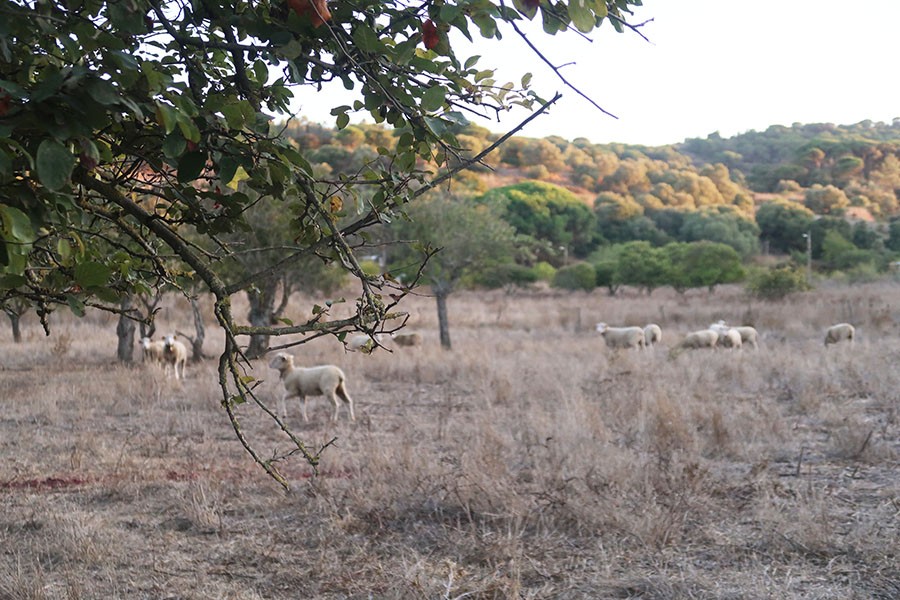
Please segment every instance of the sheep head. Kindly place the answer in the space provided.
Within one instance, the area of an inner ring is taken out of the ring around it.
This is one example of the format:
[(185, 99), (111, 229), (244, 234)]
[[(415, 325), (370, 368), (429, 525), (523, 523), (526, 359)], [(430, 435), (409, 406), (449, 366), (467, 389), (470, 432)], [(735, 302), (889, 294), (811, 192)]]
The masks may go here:
[(269, 361), (269, 367), (281, 371), (291, 368), (293, 365), (293, 356), (284, 352), (279, 352)]

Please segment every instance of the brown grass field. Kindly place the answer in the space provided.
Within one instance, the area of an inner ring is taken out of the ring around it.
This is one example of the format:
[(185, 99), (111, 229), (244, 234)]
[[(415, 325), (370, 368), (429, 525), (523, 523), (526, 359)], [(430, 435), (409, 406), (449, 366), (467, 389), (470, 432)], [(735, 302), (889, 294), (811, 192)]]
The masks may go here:
[[(331, 408), (323, 398), (311, 399), (309, 424), (302, 423), (297, 402), (289, 405), (289, 424), (315, 448), (337, 438), (324, 452), (318, 477), (299, 457), (282, 465), (295, 488), (287, 494), (243, 452), (219, 403), (214, 360), (188, 366), (185, 384), (165, 379), (156, 367), (115, 364), (115, 318), (98, 312), (79, 320), (61, 312), (52, 316), (53, 335), (46, 338), (33, 316), (23, 322), (25, 341), (14, 345), (6, 322), (0, 330), (0, 599), (166, 598), (479, 599), (497, 598), (784, 599), (900, 599), (900, 286), (893, 282), (850, 287), (825, 284), (778, 304), (750, 302), (737, 287), (686, 295), (659, 289), (650, 297), (634, 293), (460, 292), (450, 297), (452, 352), (439, 348), (433, 298), (412, 296), (403, 302), (411, 317), (408, 329), (423, 333), (425, 346), (364, 355), (346, 353), (333, 337), (294, 348), (299, 365), (335, 363), (346, 371), (358, 421), (330, 423)], [(721, 318), (756, 325), (762, 336), (761, 351), (693, 351), (669, 360), (667, 350), (685, 333)], [(663, 347), (644, 352), (610, 352), (593, 329), (598, 320), (615, 325), (657, 322), (664, 328)], [(285, 437), (251, 404), (238, 408), (248, 436), (265, 456), (288, 448)], [(173, 296), (157, 321), (162, 333), (191, 330), (186, 304)], [(823, 329), (842, 320), (857, 325), (856, 345), (823, 347)], [(258, 361), (259, 398), (273, 406), (280, 389), (275, 373)], [(300, 323), (312, 299), (296, 297), (287, 316)], [(220, 344), (210, 320), (209, 355)]]

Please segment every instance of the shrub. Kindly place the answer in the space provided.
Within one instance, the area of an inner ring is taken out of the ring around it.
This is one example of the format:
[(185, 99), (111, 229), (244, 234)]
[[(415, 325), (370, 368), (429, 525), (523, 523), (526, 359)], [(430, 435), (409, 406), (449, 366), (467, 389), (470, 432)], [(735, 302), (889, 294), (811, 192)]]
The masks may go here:
[(571, 290), (579, 290), (592, 291), (596, 286), (596, 274), (592, 265), (588, 263), (583, 262), (563, 267), (557, 270), (552, 282), (553, 287)]
[(804, 271), (791, 266), (784, 266), (758, 271), (750, 277), (745, 289), (752, 295), (760, 299), (772, 301), (782, 299), (792, 293), (808, 290), (812, 288), (807, 281)]
[(525, 287), (538, 281), (538, 275), (534, 269), (513, 263), (503, 263), (489, 267), (478, 273), (475, 279), (475, 284), (492, 289), (508, 286)]
[(538, 280), (551, 282), (558, 270), (548, 262), (542, 261), (534, 265), (532, 268)]

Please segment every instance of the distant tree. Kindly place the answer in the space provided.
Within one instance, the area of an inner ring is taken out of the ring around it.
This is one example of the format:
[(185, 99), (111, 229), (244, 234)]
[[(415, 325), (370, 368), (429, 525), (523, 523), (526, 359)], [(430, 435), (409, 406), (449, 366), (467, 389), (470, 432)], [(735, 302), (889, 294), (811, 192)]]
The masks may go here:
[(662, 249), (654, 247), (647, 241), (635, 241), (622, 244), (619, 251), (617, 279), (626, 285), (630, 285), (644, 289), (649, 295), (656, 288), (666, 284), (669, 270), (669, 264), (667, 255)]
[(826, 215), (833, 214), (851, 205), (849, 199), (844, 191), (832, 185), (823, 186), (817, 184), (806, 190), (805, 194), (804, 205), (814, 213), (821, 215)]
[(669, 270), (668, 281), (677, 291), (682, 292), (689, 288), (706, 287), (711, 294), (717, 285), (741, 281), (745, 275), (740, 256), (732, 247), (721, 243), (702, 241), (700, 242), (668, 244), (660, 249), (668, 255)]
[(865, 222), (860, 221), (852, 226), (852, 233), (850, 239), (856, 247), (867, 250), (873, 250), (881, 238), (876, 229)]
[(513, 185), (493, 189), (480, 198), (479, 202), (497, 207), (501, 217), (513, 226), (517, 232), (548, 242), (557, 247), (563, 247), (574, 256), (583, 257), (596, 246), (596, 217), (584, 202), (567, 189), (550, 183), (535, 181), (527, 181)]
[(811, 225), (812, 240), (811, 244), (812, 250), (812, 258), (818, 260), (822, 258), (823, 248), (823, 241), (826, 235), (830, 231), (835, 231), (846, 239), (852, 238), (852, 227), (850, 223), (841, 217), (824, 216), (813, 221)]
[(888, 249), (895, 252), (900, 252), (900, 218), (896, 218), (891, 220), (888, 227), (888, 237), (885, 244)]
[(810, 289), (810, 285), (806, 278), (805, 271), (794, 266), (782, 266), (777, 268), (759, 270), (751, 274), (747, 281), (746, 288), (749, 294), (760, 299), (770, 301), (777, 301), (782, 300), (790, 294)]
[(788, 252), (792, 250), (806, 251), (806, 240), (803, 236), (808, 233), (814, 220), (812, 211), (796, 203), (783, 200), (774, 200), (763, 204), (757, 209), (756, 220), (759, 227), (761, 239), (769, 242), (771, 249), (783, 252)]
[(826, 269), (838, 271), (846, 271), (864, 265), (874, 266), (876, 262), (876, 257), (874, 253), (868, 250), (861, 249), (835, 231), (828, 231), (823, 241), (822, 261)]
[(592, 264), (585, 262), (580, 262), (574, 264), (561, 267), (555, 273), (552, 283), (553, 287), (564, 289), (590, 291), (596, 287), (596, 274)]
[(748, 257), (757, 253), (759, 249), (759, 228), (755, 222), (746, 218), (730, 206), (706, 207), (699, 211), (686, 213), (678, 238), (681, 241), (691, 242), (704, 240), (726, 244), (731, 247), (743, 257)]
[(430, 284), (436, 300), (441, 346), (449, 350), (451, 346), (447, 300), (464, 277), (475, 278), (487, 269), (513, 260), (515, 230), (487, 205), (478, 205), (439, 194), (419, 200), (409, 208), (410, 221), (398, 221), (395, 225), (397, 240), (420, 240), (425, 246), (411, 246), (398, 250), (392, 261), (395, 265), (415, 264), (422, 253), (430, 254), (433, 248), (438, 250), (428, 260), (423, 273), (423, 281)]

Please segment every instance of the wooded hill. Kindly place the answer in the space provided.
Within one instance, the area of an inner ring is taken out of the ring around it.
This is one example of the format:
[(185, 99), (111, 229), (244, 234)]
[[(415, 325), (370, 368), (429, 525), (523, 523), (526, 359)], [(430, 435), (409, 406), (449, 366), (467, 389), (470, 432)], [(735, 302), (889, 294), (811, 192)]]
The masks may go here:
[[(670, 242), (707, 240), (731, 245), (744, 259), (764, 250), (778, 252), (805, 251), (804, 233), (812, 231), (814, 259), (822, 258), (826, 234), (831, 231), (833, 240), (864, 250), (900, 250), (900, 229), (892, 221), (900, 211), (900, 121), (889, 125), (866, 121), (853, 125), (818, 124), (769, 127), (765, 132), (750, 132), (725, 139), (716, 134), (662, 147), (594, 143), (583, 137), (571, 141), (555, 136), (540, 139), (512, 137), (471, 171), (455, 178), (447, 188), (456, 197), (486, 198), (502, 196), (514, 188), (526, 196), (556, 196), (555, 205), (578, 200), (593, 212), (590, 234), (584, 233), (585, 223), (569, 226), (570, 238), (548, 241), (565, 244), (575, 257), (585, 257), (603, 245), (644, 240), (658, 247)], [(389, 133), (376, 125), (350, 125), (339, 131), (301, 120), (287, 123), (284, 133), (312, 152), (317, 172), (364, 172), (368, 163), (379, 160), (378, 147), (389, 148), (396, 142)], [(460, 160), (478, 154), (499, 137), (485, 129), (471, 125), (456, 132)]]

